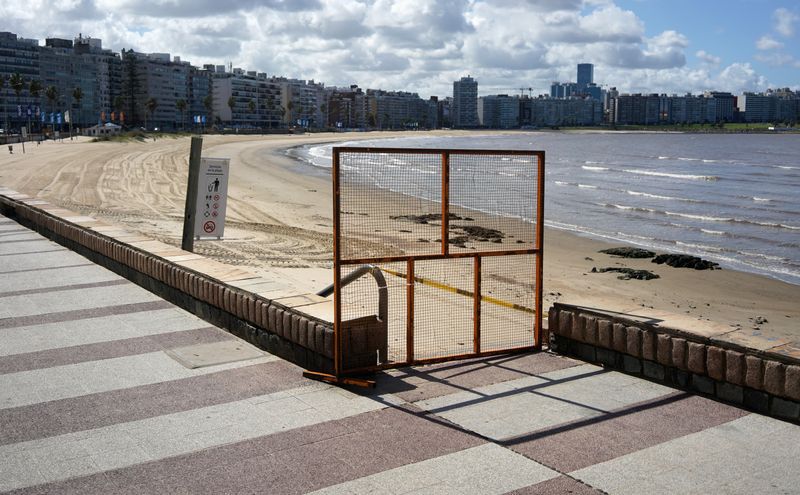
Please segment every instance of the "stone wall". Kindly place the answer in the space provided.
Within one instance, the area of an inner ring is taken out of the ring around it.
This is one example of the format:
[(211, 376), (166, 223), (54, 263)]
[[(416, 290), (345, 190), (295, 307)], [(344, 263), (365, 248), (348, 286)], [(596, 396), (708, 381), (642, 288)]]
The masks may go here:
[(333, 328), (331, 324), (252, 293), (233, 287), (205, 274), (197, 272), (87, 228), (77, 225), (22, 202), (0, 195), (0, 212), (33, 230), (105, 267), (201, 318), (225, 329), (257, 346), (307, 369), (329, 373), (333, 373)]
[(798, 422), (800, 418), (800, 363), (790, 357), (767, 353), (731, 344), (713, 342), (688, 332), (653, 325), (596, 310), (556, 303), (549, 311), (548, 318), (549, 337), (551, 350), (681, 388), (687, 389), (745, 407), (758, 412)]

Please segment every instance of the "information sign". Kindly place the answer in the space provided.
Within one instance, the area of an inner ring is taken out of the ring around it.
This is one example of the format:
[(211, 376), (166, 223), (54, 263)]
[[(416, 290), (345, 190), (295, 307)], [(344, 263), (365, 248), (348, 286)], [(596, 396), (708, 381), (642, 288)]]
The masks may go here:
[(223, 237), (227, 199), (227, 193), (229, 170), (229, 158), (201, 158), (198, 187), (197, 202), (195, 208), (195, 236), (199, 238), (206, 237)]

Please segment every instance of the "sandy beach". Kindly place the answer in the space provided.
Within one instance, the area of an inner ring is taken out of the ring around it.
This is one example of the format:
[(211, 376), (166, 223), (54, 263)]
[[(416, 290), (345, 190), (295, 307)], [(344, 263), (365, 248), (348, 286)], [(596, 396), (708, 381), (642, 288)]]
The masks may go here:
[[(800, 330), (800, 287), (757, 275), (729, 270), (700, 271), (656, 265), (647, 260), (620, 259), (597, 252), (604, 248), (620, 246), (548, 228), (545, 235), (545, 307), (557, 301), (659, 318), (676, 327), (716, 330), (723, 328), (759, 337), (764, 331), (778, 339), (795, 340)], [(204, 136), (203, 156), (231, 158), (231, 175), (225, 240), (196, 242), (196, 252), (225, 263), (246, 266), (254, 272), (291, 281), (302, 292), (313, 292), (331, 283), (332, 207), (330, 179), (298, 172), (301, 165), (286, 155), (285, 149), (302, 144), (409, 136), (408, 132), (255, 136)], [(92, 143), (86, 138), (26, 145), (26, 154), (15, 144), (14, 154), (0, 153), (0, 184), (173, 245), (180, 246), (190, 138), (182, 137), (123, 143), (106, 142)], [(661, 277), (654, 280), (620, 280), (617, 273), (592, 273), (592, 268), (625, 267), (650, 270)], [(392, 232), (382, 232), (363, 242), (394, 243), (404, 237)], [(397, 231), (410, 230), (415, 239), (427, 235), (412, 223), (399, 219)], [(531, 225), (520, 222), (506, 234), (523, 238)], [(393, 210), (391, 197), (387, 195), (387, 203), (371, 214), (385, 214)], [(430, 134), (455, 135), (459, 131), (437, 131)], [(767, 321), (756, 323), (756, 317)]]

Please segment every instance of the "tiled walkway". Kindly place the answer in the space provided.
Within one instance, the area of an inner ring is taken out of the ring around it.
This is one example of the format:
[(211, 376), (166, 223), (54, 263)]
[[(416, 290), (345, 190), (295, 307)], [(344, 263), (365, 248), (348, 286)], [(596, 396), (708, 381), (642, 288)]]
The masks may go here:
[[(255, 349), (207, 323), (6, 218), (0, 216), (0, 492), (29, 493), (511, 493), (796, 493), (800, 482), (800, 427), (622, 374), (545, 353), (400, 370), (380, 376), (376, 391), (350, 391), (303, 379), (299, 368)], [(200, 359), (192, 368), (173, 358), (177, 354)]]

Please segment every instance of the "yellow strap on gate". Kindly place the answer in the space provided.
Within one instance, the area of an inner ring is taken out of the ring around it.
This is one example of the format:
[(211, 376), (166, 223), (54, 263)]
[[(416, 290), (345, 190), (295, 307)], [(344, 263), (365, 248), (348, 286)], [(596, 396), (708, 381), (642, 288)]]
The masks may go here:
[[(449, 292), (465, 296), (466, 297), (474, 298), (474, 293), (466, 290), (446, 285), (436, 281), (415, 276), (414, 280), (419, 283), (443, 290)], [(481, 296), (481, 300), (489, 303), (508, 308), (529, 313), (535, 314), (535, 310), (527, 307), (488, 296)], [(381, 268), (382, 271), (404, 279), (405, 279), (407, 274), (383, 268)]]

